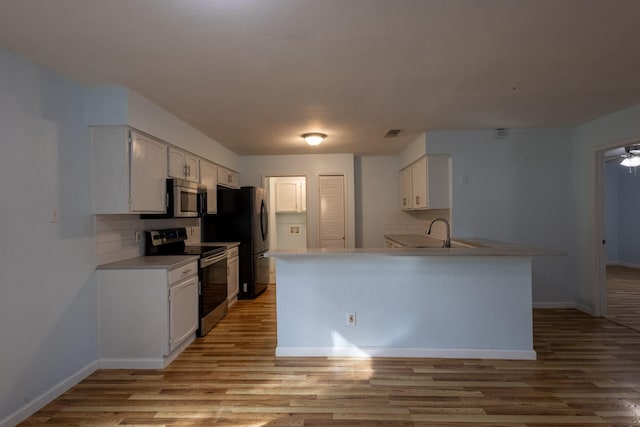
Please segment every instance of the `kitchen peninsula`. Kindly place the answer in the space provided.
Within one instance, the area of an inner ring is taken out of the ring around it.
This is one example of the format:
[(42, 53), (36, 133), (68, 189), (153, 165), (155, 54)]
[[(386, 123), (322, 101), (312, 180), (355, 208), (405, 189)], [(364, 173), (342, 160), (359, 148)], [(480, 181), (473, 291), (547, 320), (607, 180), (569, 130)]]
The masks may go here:
[(533, 350), (531, 268), (532, 257), (558, 254), (534, 249), (492, 242), (454, 241), (451, 248), (403, 248), (272, 250), (267, 255), (277, 259), (277, 356), (404, 357), (535, 359), (537, 353)]

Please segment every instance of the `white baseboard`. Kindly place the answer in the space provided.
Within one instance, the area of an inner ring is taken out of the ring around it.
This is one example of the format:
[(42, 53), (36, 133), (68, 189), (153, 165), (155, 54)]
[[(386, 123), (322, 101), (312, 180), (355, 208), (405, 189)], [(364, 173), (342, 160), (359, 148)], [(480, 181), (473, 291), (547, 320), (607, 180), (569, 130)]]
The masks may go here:
[(574, 309), (576, 304), (572, 301), (565, 301), (563, 302), (533, 302), (532, 307), (535, 309), (568, 309), (566, 308)]
[(19, 409), (2, 420), (0, 420), (0, 427), (13, 427), (35, 413), (39, 410), (90, 375), (98, 369), (98, 361), (93, 361), (82, 368), (78, 371), (54, 385), (54, 386)]
[(595, 316), (594, 312), (592, 308), (579, 303), (575, 303), (574, 305), (575, 307), (574, 308), (580, 311), (590, 315), (593, 316)]
[(593, 310), (589, 307), (579, 303), (572, 301), (565, 301), (563, 302), (534, 302), (531, 306), (535, 309), (575, 309), (585, 313), (593, 316)]
[(164, 358), (102, 358), (99, 362), (99, 368), (102, 369), (160, 369), (164, 368)]
[(632, 268), (636, 269), (640, 269), (640, 264), (631, 263), (619, 261), (607, 261), (606, 264), (608, 266), (620, 266)]
[(283, 347), (277, 346), (276, 351), (276, 357), (350, 357), (361, 358), (384, 357), (415, 358), (443, 358), (466, 359), (498, 359), (521, 360), (536, 360), (536, 354), (535, 350), (466, 349), (413, 348), (391, 348), (369, 347), (362, 348), (346, 347)]
[(640, 265), (638, 264), (628, 263), (624, 262), (620, 262), (616, 264), (618, 265), (630, 268), (639, 269), (640, 269)]
[(148, 358), (101, 358), (99, 361), (99, 365), (100, 369), (162, 369), (169, 365), (174, 360), (195, 340), (196, 334), (194, 333), (171, 352), (173, 353), (166, 357)]

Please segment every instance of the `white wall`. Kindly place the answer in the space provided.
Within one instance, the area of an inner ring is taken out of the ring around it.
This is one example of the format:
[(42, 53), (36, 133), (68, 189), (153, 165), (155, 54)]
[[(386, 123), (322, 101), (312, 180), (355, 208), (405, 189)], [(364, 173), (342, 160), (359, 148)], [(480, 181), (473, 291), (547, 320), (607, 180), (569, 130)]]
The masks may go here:
[[(54, 396), (45, 393), (65, 390), (69, 385), (63, 382), (78, 373), (89, 373), (97, 357), (96, 328), (95, 244), (93, 218), (91, 214), (89, 134), (84, 121), (84, 88), (0, 48), (0, 174), (2, 253), (0, 257), (0, 385), (0, 424), (12, 425)], [(50, 209), (57, 206), (60, 213), (60, 223), (50, 223)]]
[(640, 140), (640, 104), (627, 109), (599, 118), (576, 127), (573, 140), (573, 185), (574, 209), (575, 215), (573, 219), (575, 244), (575, 261), (574, 270), (576, 274), (575, 289), (575, 301), (598, 316), (601, 312), (599, 280), (599, 267), (595, 262), (602, 236), (598, 235), (599, 224), (595, 223), (597, 218), (594, 213), (602, 210), (602, 206), (596, 206), (596, 167), (600, 170), (601, 164), (596, 165), (595, 152), (610, 147), (622, 146), (628, 143)]
[(396, 156), (364, 156), (355, 158), (356, 216), (356, 247), (365, 247), (369, 248), (384, 247), (384, 237), (385, 214), (390, 209), (399, 209), (399, 176)]
[(96, 87), (86, 89), (85, 100), (87, 106), (85, 114), (88, 123), (92, 125), (127, 125), (149, 134), (157, 138), (233, 170), (237, 170), (239, 158), (235, 153), (193, 128), (183, 121), (137, 93), (123, 87)]
[[(481, 237), (565, 252), (567, 256), (543, 258), (536, 258), (533, 265), (533, 297), (536, 304), (563, 304), (573, 302), (571, 263), (573, 210), (572, 199), (571, 130), (509, 130), (507, 138), (495, 139), (492, 131), (427, 132), (427, 153), (432, 154), (452, 154), (453, 232), (456, 237)], [(467, 183), (461, 185), (461, 177), (466, 177)]]
[(272, 176), (305, 176), (307, 184), (307, 239), (309, 247), (318, 247), (318, 188), (317, 181), (318, 175), (327, 174), (344, 174), (346, 183), (347, 213), (347, 226), (346, 247), (355, 247), (355, 206), (354, 183), (354, 156), (350, 154), (320, 155), (311, 155), (250, 156), (244, 156), (240, 158), (240, 182), (242, 186), (264, 186), (264, 178)]

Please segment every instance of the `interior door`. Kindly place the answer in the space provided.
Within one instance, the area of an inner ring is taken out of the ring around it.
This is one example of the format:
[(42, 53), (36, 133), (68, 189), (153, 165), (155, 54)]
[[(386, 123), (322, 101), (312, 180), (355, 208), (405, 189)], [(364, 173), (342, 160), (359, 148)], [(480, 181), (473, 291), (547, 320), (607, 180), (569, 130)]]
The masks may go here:
[(319, 223), (319, 239), (321, 248), (344, 248), (346, 244), (345, 240), (346, 232), (345, 198), (344, 179), (344, 175), (322, 175), (318, 177), (319, 193), (319, 204), (320, 208)]

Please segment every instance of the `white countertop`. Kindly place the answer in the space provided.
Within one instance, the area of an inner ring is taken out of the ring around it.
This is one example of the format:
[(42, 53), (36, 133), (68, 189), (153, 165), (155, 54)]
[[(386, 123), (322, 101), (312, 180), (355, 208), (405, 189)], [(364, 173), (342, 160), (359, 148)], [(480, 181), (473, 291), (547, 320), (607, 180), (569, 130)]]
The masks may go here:
[(557, 256), (563, 254), (555, 251), (520, 246), (503, 242), (493, 241), (482, 239), (452, 239), (452, 248), (445, 248), (441, 247), (443, 241), (425, 236), (413, 234), (404, 235), (385, 235), (386, 238), (404, 246), (400, 248), (315, 248), (289, 250), (281, 249), (269, 250), (264, 256), (279, 258), (288, 258), (306, 256), (346, 256), (350, 255), (357, 256), (375, 255), (398, 256), (513, 256), (519, 257), (546, 256)]
[(122, 269), (120, 270), (135, 269), (161, 269), (172, 270), (199, 260), (199, 256), (187, 255), (168, 255), (164, 256), (141, 256), (98, 266), (96, 270)]

